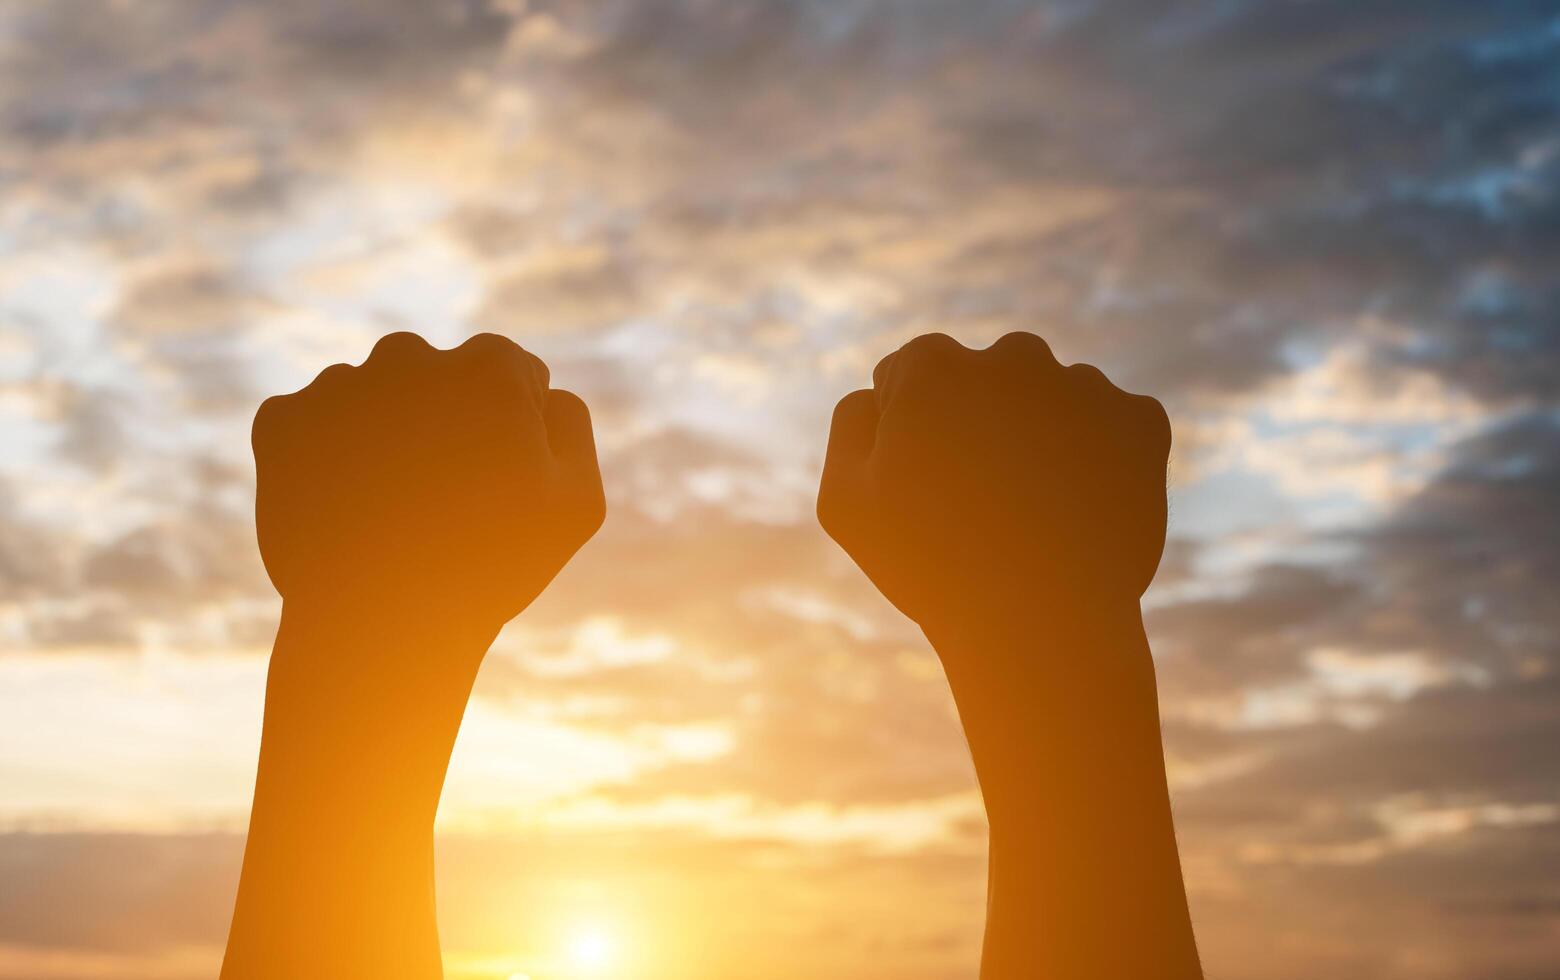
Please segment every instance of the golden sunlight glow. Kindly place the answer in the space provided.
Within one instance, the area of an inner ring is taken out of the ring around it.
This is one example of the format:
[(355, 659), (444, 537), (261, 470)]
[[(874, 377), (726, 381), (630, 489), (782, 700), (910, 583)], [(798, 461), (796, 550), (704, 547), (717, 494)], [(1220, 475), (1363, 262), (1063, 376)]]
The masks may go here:
[(568, 959), (574, 968), (585, 974), (599, 974), (611, 967), (616, 959), (617, 945), (613, 937), (604, 929), (595, 924), (579, 927), (569, 938)]

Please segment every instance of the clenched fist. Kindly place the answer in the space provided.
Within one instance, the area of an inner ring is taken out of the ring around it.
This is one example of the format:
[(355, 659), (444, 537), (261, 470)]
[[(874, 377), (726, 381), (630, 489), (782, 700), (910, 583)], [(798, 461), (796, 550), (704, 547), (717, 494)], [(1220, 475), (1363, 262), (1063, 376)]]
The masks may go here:
[(1165, 478), (1171, 431), (1158, 401), (1121, 391), (1089, 364), (1060, 365), (1041, 338), (1014, 332), (984, 350), (971, 350), (941, 333), (919, 337), (879, 362), (870, 389), (846, 395), (835, 412), (818, 502), (820, 523), (898, 608), (927, 629), (959, 628), (991, 618), (1061, 613), (1076, 607), (1135, 605), (1156, 570), (1164, 544), (1166, 513)]
[(345, 603), (456, 619), (493, 630), (526, 607), (604, 521), (604, 501), (588, 409), (575, 394), (549, 388), (548, 368), (537, 358), (507, 339), (484, 333), (451, 350), (437, 350), (412, 333), (396, 333), (383, 338), (361, 366), (334, 365), (299, 392), (266, 400), (254, 420), (253, 441), (257, 467), (257, 522), (262, 555), (271, 579), (289, 605), (338, 606)]

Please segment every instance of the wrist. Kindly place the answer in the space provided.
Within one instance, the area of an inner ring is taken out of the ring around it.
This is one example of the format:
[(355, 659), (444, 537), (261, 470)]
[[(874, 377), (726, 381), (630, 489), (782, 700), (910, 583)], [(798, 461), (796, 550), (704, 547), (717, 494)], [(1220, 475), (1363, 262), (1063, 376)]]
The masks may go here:
[[(970, 746), (989, 821), (989, 907), (982, 976), (1200, 977), (1195, 946), (1187, 913), (1164, 770), (1153, 665), (1136, 603), (1077, 605), (1069, 609), (986, 617), (926, 631), (944, 662)], [(1027, 939), (1040, 922), (1055, 939), (1038, 947)], [(1131, 923), (1135, 944), (1120, 943), (1120, 923)]]
[(452, 692), (463, 700), (487, 650), (502, 625), (452, 611), (411, 596), (313, 595), (285, 598), (269, 672), (268, 697), (301, 695), (334, 713), (396, 709), (404, 699), (415, 698), (420, 704)]
[(941, 658), (955, 698), (1010, 725), (1030, 727), (1054, 716), (1087, 724), (1125, 713), (1158, 715), (1155, 673), (1137, 600), (1091, 598), (1067, 603), (1031, 599), (987, 605), (976, 614), (929, 618), (921, 621), (922, 631)]
[(467, 643), (490, 642), (507, 620), (477, 610), (474, 603), (454, 599), (442, 590), (389, 583), (348, 583), (335, 587), (318, 586), (292, 590), (284, 595), (282, 627), (292, 624), (319, 636), (402, 645), (413, 640)]
[(309, 810), (310, 820), (402, 820), (431, 824), (448, 761), (479, 665), (497, 629), (445, 617), (405, 604), (323, 603), (287, 599), (268, 673), (256, 810), (271, 800), (286, 799), (285, 809)]
[(995, 615), (925, 629), (944, 665), (986, 800), (995, 838), (1005, 821), (1031, 822), (1035, 807), (1092, 807), (1141, 785), (1142, 772), (1158, 773), (1153, 783), (1163, 787), (1163, 764), (1154, 668), (1136, 602), (1077, 604), (1064, 611)]

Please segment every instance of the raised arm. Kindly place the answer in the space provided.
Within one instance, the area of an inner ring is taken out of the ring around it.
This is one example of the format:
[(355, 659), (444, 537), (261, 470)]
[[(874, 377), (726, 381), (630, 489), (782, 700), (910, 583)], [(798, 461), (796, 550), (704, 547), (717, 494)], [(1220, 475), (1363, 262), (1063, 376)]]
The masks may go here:
[(449, 757), (481, 658), (502, 625), (526, 607), (601, 524), (605, 508), (588, 412), (576, 395), (549, 388), (546, 365), (505, 338), (482, 334), (452, 351), (435, 350), (413, 334), (386, 336), (361, 367), (333, 366), (300, 392), (266, 401), (256, 418), (257, 518), (262, 558), (285, 603), (269, 672), (260, 763), (240, 886), (221, 976), (225, 980), (437, 978), (442, 975), (434, 907), (432, 827)]
[(1165, 414), (1156, 400), (1120, 391), (1091, 365), (1060, 366), (1043, 340), (1030, 334), (1010, 334), (986, 350), (972, 351), (943, 335), (920, 336), (878, 364), (871, 389), (851, 393), (836, 408), (818, 504), (819, 520), (896, 607), (920, 624), (944, 665), (970, 745), (990, 824), (990, 868), (982, 980), (1046, 977), (1061, 980), (1187, 980), (1201, 975), (1181, 877), (1162, 758), (1154, 672), (1138, 605), (1159, 561), (1166, 531), (1165, 469), (1171, 436)]

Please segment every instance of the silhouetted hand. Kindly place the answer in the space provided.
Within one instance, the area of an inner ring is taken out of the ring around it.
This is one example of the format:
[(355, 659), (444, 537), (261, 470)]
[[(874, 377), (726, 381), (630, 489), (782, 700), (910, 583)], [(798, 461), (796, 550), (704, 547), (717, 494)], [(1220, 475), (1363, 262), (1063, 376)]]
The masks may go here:
[(1060, 366), (1043, 339), (1013, 332), (984, 350), (970, 350), (944, 334), (919, 336), (877, 364), (871, 389), (851, 393), (836, 408), (818, 503), (819, 521), (898, 608), (924, 627), (932, 628), (1012, 610), (1074, 603), (1135, 605), (1157, 567), (1165, 537), (1165, 472), (1170, 439), (1167, 417), (1157, 400), (1120, 391), (1091, 365)]
[(481, 660), (501, 626), (529, 604), (603, 521), (604, 503), (588, 410), (575, 395), (550, 388), (546, 365), (505, 338), (480, 334), (454, 350), (438, 351), (413, 334), (384, 337), (361, 367), (332, 366), (302, 391), (264, 402), (254, 424), (258, 527), (262, 558), (285, 603), (268, 674), (261, 754), (244, 864), (222, 974), (223, 980), (378, 980), (389, 977), (435, 980), (442, 975), (434, 903), (433, 823), (452, 749)]
[(253, 437), (258, 476), (257, 519), (261, 552), (273, 582), (289, 604), (340, 606), (349, 601), (465, 619), (496, 628), (526, 607), (603, 522), (604, 504), (588, 409), (575, 394), (548, 388), (549, 370), (539, 359), (503, 337), (482, 333), (453, 350), (436, 350), (415, 334), (399, 333), (382, 338), (362, 366), (332, 365), (302, 391), (266, 400), (255, 419)]
[(836, 408), (818, 501), (819, 520), (895, 606), (920, 624), (944, 664), (979, 779), (990, 827), (990, 875), (981, 978), (1056, 977), (1071, 980), (1193, 980), (1201, 975), (1179, 867), (1163, 764), (1153, 666), (1137, 603), (1159, 563), (1165, 537), (1168, 421), (1156, 400), (1122, 392), (1090, 365), (1060, 366), (1042, 339), (1016, 332), (984, 350), (969, 350), (945, 335), (921, 336), (879, 362), (871, 389), (851, 393)]

